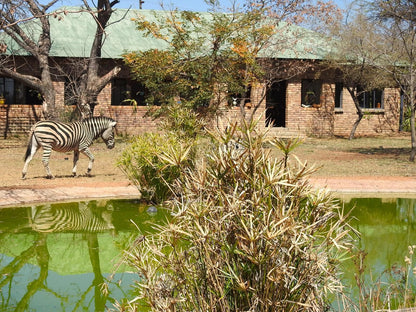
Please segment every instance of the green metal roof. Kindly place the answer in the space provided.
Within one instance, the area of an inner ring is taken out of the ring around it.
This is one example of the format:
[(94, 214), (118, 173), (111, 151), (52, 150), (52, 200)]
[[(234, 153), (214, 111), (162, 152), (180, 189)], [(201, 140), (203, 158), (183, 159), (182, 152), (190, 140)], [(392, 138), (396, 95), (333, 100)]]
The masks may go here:
[[(106, 29), (106, 36), (102, 51), (102, 58), (121, 58), (124, 53), (132, 51), (143, 51), (151, 49), (163, 49), (167, 48), (167, 43), (162, 40), (144, 36), (142, 32), (138, 31), (134, 19), (140, 14), (150, 21), (156, 21), (154, 15), (168, 14), (164, 11), (116, 9), (113, 13)], [(95, 21), (88, 12), (71, 13), (50, 19), (52, 44), (50, 56), (61, 57), (88, 57), (95, 33), (96, 27)], [(284, 31), (276, 33), (274, 45), (270, 46), (261, 53), (260, 57), (296, 59), (323, 59), (329, 52), (328, 42), (318, 34), (307, 29), (291, 25), (293, 26), (283, 27)], [(20, 47), (3, 33), (0, 33), (0, 40), (8, 45), (8, 53), (16, 55), (28, 55)], [(22, 25), (29, 30), (34, 38), (38, 38), (40, 30), (38, 22), (34, 20)], [(79, 11), (80, 7), (62, 7), (56, 11)], [(212, 13), (199, 13), (203, 17), (208, 18)]]

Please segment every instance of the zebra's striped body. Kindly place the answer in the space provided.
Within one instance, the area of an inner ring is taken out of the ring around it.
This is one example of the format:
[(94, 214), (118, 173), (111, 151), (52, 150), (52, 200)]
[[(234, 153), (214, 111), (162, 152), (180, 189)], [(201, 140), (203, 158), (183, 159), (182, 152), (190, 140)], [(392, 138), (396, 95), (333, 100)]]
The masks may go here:
[(65, 152), (74, 151), (73, 169), (72, 173), (75, 177), (77, 164), (80, 152), (86, 155), (89, 159), (89, 163), (87, 173), (89, 175), (91, 171), (94, 160), (93, 156), (89, 150), (89, 146), (93, 143), (94, 140), (101, 136), (109, 149), (114, 148), (114, 128), (117, 122), (112, 119), (105, 117), (93, 117), (84, 120), (70, 123), (64, 123), (56, 121), (41, 121), (37, 123), (32, 127), (29, 142), (26, 153), (25, 160), (25, 164), (22, 173), (23, 180), (26, 176), (28, 165), (38, 149), (42, 146), (43, 152), (42, 160), (47, 174), (47, 178), (54, 178), (49, 167), (49, 160), (52, 150), (60, 152)]
[(46, 233), (67, 232), (79, 232), (96, 233), (116, 230), (112, 222), (112, 215), (110, 210), (94, 210), (89, 207), (87, 203), (82, 202), (76, 207), (62, 208), (49, 205), (33, 207), (31, 208), (30, 219), (30, 226), (34, 231)]

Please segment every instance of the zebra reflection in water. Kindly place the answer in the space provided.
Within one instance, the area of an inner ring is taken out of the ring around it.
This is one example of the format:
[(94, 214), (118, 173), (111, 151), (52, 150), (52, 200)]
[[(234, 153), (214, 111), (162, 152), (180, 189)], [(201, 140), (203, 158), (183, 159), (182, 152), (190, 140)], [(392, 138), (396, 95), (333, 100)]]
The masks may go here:
[(75, 207), (67, 208), (60, 208), (50, 204), (40, 206), (32, 207), (29, 220), (30, 220), (30, 226), (34, 231), (43, 233), (62, 232), (81, 232), (96, 233), (116, 230), (112, 222), (112, 213), (111, 206), (107, 206), (105, 210), (99, 209), (92, 209), (86, 202), (81, 202)]
[(101, 136), (109, 149), (113, 148), (115, 144), (114, 137), (114, 128), (117, 122), (110, 118), (104, 117), (92, 117), (80, 121), (69, 123), (65, 123), (49, 120), (41, 121), (32, 126), (28, 145), (25, 157), (25, 163), (22, 172), (22, 179), (25, 179), (29, 163), (39, 148), (43, 147), (43, 153), (42, 160), (47, 174), (46, 178), (53, 178), (49, 165), (49, 160), (52, 150), (60, 152), (65, 152), (74, 151), (73, 166), (72, 175), (75, 176), (80, 152), (86, 155), (89, 159), (89, 163), (86, 175), (90, 175), (94, 161), (94, 157), (88, 148), (93, 142), (93, 141)]
[[(32, 246), (13, 261), (23, 259), (24, 263), (29, 263), (29, 259), (33, 258), (38, 264), (40, 268), (39, 277), (28, 284), (26, 293), (17, 305), (16, 311), (22, 311), (29, 307), (30, 301), (35, 294), (42, 291), (48, 290), (60, 300), (62, 307), (66, 306), (71, 291), (67, 290), (63, 290), (64, 294), (60, 296), (59, 292), (51, 289), (47, 282), (49, 273), (54, 269), (48, 267), (51, 262), (51, 254), (48, 249), (47, 241), (47, 237), (54, 232), (82, 232), (81, 236), (83, 241), (87, 241), (88, 254), (94, 278), (89, 286), (76, 302), (76, 306), (83, 310), (94, 308), (94, 311), (104, 311), (107, 303), (112, 304), (108, 300), (108, 294), (102, 292), (105, 279), (102, 273), (100, 263), (99, 232), (116, 231), (112, 221), (113, 206), (107, 203), (99, 207), (94, 204), (86, 202), (81, 202), (68, 205), (50, 204), (31, 207), (28, 213), (31, 228), (37, 232)], [(84, 304), (85, 298), (90, 298), (89, 292), (93, 297), (95, 303), (91, 304), (91, 300)], [(2, 274), (11, 281), (16, 274)], [(72, 257), (70, 261), (80, 261), (81, 258)], [(23, 267), (18, 265), (16, 273)], [(19, 282), (19, 293), (23, 289)], [(77, 245), (77, 248), (83, 248), (83, 245)], [(9, 282), (10, 287), (16, 283)], [(74, 288), (70, 285), (67, 285), (69, 289)], [(26, 254), (26, 258), (21, 256)], [(66, 256), (63, 252), (62, 256)]]

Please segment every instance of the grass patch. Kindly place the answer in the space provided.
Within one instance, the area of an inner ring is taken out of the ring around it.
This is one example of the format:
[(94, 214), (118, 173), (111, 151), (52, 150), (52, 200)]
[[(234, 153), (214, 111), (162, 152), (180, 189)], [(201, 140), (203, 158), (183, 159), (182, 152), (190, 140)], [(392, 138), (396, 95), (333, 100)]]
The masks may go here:
[(296, 150), (296, 155), (303, 161), (307, 161), (309, 165), (314, 165), (320, 168), (313, 176), (416, 176), (416, 165), (408, 160), (410, 153), (410, 137), (407, 135), (397, 135), (388, 137), (366, 137), (350, 140), (343, 138), (320, 139), (316, 138), (307, 138)]

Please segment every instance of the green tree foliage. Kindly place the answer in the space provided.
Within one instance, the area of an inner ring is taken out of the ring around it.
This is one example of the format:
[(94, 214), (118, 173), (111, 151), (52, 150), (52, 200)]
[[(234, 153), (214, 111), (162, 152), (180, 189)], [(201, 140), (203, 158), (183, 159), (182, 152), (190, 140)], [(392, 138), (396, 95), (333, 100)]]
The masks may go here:
[[(176, 180), (175, 187), (178, 195), (169, 202), (173, 217), (168, 223), (158, 227), (158, 234), (142, 236), (126, 252), (126, 260), (136, 271), (139, 276), (136, 286), (137, 298), (119, 305), (121, 311), (136, 311), (147, 307), (154, 311), (323, 311), (329, 307), (330, 295), (343, 292), (337, 274), (342, 254), (350, 247), (351, 231), (334, 199), (325, 191), (315, 191), (308, 185), (307, 177), (313, 170), (290, 156), (290, 151), (297, 145), (297, 141), (268, 141), (263, 134), (255, 134), (255, 122), (235, 127), (224, 133), (212, 133), (213, 146), (204, 149), (204, 160), (193, 169), (182, 167), (180, 179)], [(275, 157), (277, 148), (283, 151), (283, 157)]]
[(259, 52), (274, 32), (274, 26), (270, 23), (265, 23), (261, 14), (263, 10), (257, 10), (249, 14), (201, 13), (172, 11), (154, 14), (155, 21), (149, 21), (142, 19), (137, 19), (138, 29), (166, 44), (166, 48), (162, 51), (157, 49), (141, 52), (130, 53), (125, 55), (125, 61), (130, 67), (134, 77), (145, 85), (150, 94), (148, 101), (155, 104), (168, 104), (174, 99), (196, 110), (208, 112), (215, 112), (222, 101), (226, 99), (229, 94), (240, 94), (246, 91), (250, 85), (261, 79), (263, 72), (256, 59)]
[[(219, 7), (221, 1), (205, 1), (213, 7), (209, 12), (203, 13), (171, 11), (156, 12), (152, 18), (138, 17), (137, 22), (138, 30), (153, 39), (158, 39), (162, 48), (129, 53), (124, 56), (126, 64), (130, 66), (134, 77), (146, 86), (149, 92), (148, 103), (163, 104), (169, 103), (173, 98), (207, 116), (218, 113), (219, 106), (223, 103), (232, 103), (231, 96), (239, 99), (242, 116), (252, 118), (266, 95), (266, 87), (277, 80), (286, 79), (294, 73), (303, 73), (308, 69), (301, 64), (287, 72), (287, 68), (280, 67), (266, 55), (272, 51), (274, 56), (294, 48), (301, 35), (292, 24), (319, 25), (332, 21), (339, 15), (334, 5), (329, 1), (312, 2), (305, 0), (300, 0), (289, 3), (284, 0), (268, 0), (250, 1), (239, 2), (241, 7), (234, 6), (230, 11)], [(256, 98), (256, 102), (251, 102), (253, 108), (249, 114), (244, 108), (244, 98), (249, 97), (250, 87), (259, 87), (259, 82), (262, 90)], [(231, 13), (220, 13), (227, 11)], [(282, 78), (283, 73), (286, 77)]]

